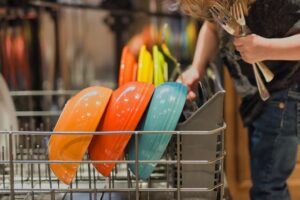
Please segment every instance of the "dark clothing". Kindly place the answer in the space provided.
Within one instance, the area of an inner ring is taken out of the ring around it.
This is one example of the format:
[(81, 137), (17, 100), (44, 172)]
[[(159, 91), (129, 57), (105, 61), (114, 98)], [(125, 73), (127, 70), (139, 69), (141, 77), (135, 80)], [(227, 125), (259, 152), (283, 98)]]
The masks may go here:
[[(300, 0), (258, 0), (250, 6), (249, 14), (246, 18), (247, 24), (250, 30), (254, 33), (263, 37), (270, 38), (283, 38), (300, 32)], [(228, 67), (230, 73), (235, 83), (237, 90), (243, 98), (242, 104), (240, 110), (243, 121), (245, 125), (249, 125), (260, 113), (265, 102), (261, 100), (258, 92), (252, 66), (240, 59), (238, 53), (233, 53), (232, 37), (227, 37), (227, 39), (223, 40), (221, 51), (221, 55), (224, 59), (225, 63)], [(274, 74), (275, 78), (269, 83), (264, 83), (271, 94), (277, 91), (285, 89), (294, 84), (300, 82), (300, 61), (264, 61), (264, 62)]]
[[(300, 84), (296, 84), (290, 88), (273, 93), (272, 95), (265, 104), (261, 113), (253, 122), (249, 129), (249, 145), (251, 169), (251, 174), (253, 185), (250, 191), (251, 200), (289, 200), (290, 198), (286, 181), (292, 172), (296, 162), (298, 142), (300, 135)], [(279, 106), (280, 104), (286, 106)]]

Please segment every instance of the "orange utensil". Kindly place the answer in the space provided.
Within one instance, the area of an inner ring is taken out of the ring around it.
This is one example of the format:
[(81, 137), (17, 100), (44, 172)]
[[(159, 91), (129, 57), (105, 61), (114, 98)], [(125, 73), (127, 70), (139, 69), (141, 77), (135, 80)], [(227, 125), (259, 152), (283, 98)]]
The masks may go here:
[[(95, 131), (103, 114), (113, 90), (107, 88), (94, 86), (83, 90), (70, 99), (65, 106), (54, 129), (54, 132), (73, 131)], [(51, 136), (49, 143), (49, 160), (79, 161), (82, 159), (89, 145), (93, 135), (84, 135), (82, 134), (64, 135), (55, 134)], [(80, 164), (69, 164), (61, 163), (59, 164), (50, 164), (50, 167), (59, 180), (66, 184), (70, 184)]]
[[(132, 82), (124, 85), (113, 92), (112, 96), (105, 114), (97, 130), (100, 131), (134, 131), (147, 107), (152, 95), (154, 91), (154, 87), (152, 84), (139, 82)], [(98, 135), (94, 137), (89, 147), (89, 152), (91, 160), (118, 160), (121, 158), (125, 148), (132, 134), (115, 134), (113, 135)], [(97, 170), (104, 176), (108, 176), (112, 170), (116, 163), (108, 163), (102, 164), (94, 164)]]
[(125, 46), (123, 49), (122, 53), (121, 64), (119, 74), (119, 87), (129, 82), (132, 82), (136, 80), (137, 68), (137, 63), (135, 57), (131, 51), (129, 50), (128, 46)]

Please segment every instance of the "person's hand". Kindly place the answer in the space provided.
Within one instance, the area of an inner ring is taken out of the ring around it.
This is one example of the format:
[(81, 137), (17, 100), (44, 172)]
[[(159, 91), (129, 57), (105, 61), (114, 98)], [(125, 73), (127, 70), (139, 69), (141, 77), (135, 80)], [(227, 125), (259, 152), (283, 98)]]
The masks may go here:
[(182, 77), (181, 75), (177, 80), (177, 82), (181, 82), (182, 83), (188, 87), (189, 91), (188, 90), (187, 100), (194, 100), (196, 97), (196, 93), (198, 81), (200, 80), (200, 78), (199, 71), (194, 67), (192, 66), (187, 69), (187, 70), (182, 73)]
[(242, 37), (236, 37), (234, 40), (234, 44), (237, 50), (238, 51), (239, 51), (241, 56), (244, 61), (251, 64), (257, 62), (262, 61), (267, 59), (268, 47), (268, 39), (254, 34), (253, 34)]

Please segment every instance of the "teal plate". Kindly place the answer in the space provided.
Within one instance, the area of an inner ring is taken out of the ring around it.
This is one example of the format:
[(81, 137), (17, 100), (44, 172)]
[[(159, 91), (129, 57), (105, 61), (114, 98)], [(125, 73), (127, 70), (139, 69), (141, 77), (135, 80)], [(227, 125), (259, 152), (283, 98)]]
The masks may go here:
[[(156, 88), (149, 107), (147, 112), (140, 126), (142, 131), (174, 131), (175, 129), (183, 109), (186, 99), (187, 91), (187, 87), (179, 83), (174, 82), (170, 83), (171, 82), (162, 84)], [(139, 136), (138, 160), (160, 160), (172, 136), (171, 134), (143, 134)], [(155, 168), (156, 164), (154, 163), (149, 163), (145, 164), (139, 164), (139, 177), (144, 180), (148, 179)], [(133, 136), (127, 148), (128, 160), (135, 160), (135, 141)], [(136, 175), (136, 168), (135, 164), (129, 164), (130, 170)]]

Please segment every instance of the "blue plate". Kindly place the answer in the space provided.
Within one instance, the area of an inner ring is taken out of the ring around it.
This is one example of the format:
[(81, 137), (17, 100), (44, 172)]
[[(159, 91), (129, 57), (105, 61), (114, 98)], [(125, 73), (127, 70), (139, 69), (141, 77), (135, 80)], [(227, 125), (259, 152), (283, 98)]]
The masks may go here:
[[(180, 116), (185, 103), (187, 92), (187, 87), (179, 83), (171, 82), (173, 83), (166, 83), (162, 84), (156, 88), (150, 104), (149, 108), (141, 125), (141, 131), (174, 131), (178, 122)], [(167, 134), (142, 134), (139, 138), (139, 160), (159, 160), (162, 156), (172, 136), (173, 135)], [(152, 163), (146, 164), (139, 164), (139, 177), (144, 180), (148, 179), (155, 168), (156, 164)], [(135, 160), (135, 141), (133, 136), (130, 142), (127, 149), (128, 155), (128, 160)], [(129, 164), (129, 167), (134, 174), (136, 174), (136, 169), (135, 164)]]

